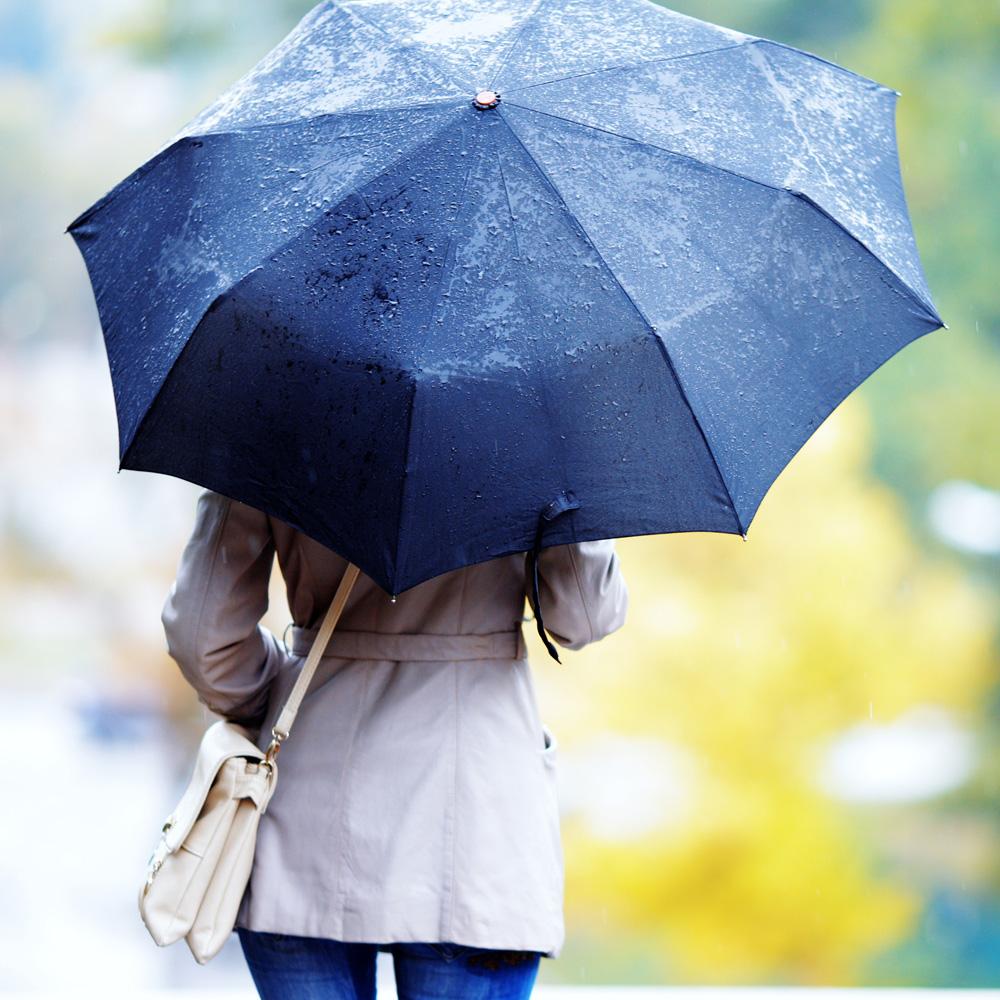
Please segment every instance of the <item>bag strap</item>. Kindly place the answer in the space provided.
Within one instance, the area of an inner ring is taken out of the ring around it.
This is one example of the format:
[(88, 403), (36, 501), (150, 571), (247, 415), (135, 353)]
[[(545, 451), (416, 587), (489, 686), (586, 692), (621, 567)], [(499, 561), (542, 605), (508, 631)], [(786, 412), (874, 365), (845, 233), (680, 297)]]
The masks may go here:
[(291, 690), (271, 731), (271, 742), (266, 753), (266, 762), (273, 761), (280, 749), (281, 744), (288, 736), (306, 692), (359, 574), (359, 567), (349, 563), (331, 604), (325, 616), (305, 662)]

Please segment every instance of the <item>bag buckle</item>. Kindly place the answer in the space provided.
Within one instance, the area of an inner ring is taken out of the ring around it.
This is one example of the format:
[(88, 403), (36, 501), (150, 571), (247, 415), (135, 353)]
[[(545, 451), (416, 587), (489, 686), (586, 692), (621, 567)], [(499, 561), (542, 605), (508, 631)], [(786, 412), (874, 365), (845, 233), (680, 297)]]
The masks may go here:
[(287, 732), (282, 732), (272, 727), (271, 734), (271, 741), (266, 751), (263, 763), (269, 767), (273, 764), (275, 759), (280, 751), (282, 743), (287, 736)]

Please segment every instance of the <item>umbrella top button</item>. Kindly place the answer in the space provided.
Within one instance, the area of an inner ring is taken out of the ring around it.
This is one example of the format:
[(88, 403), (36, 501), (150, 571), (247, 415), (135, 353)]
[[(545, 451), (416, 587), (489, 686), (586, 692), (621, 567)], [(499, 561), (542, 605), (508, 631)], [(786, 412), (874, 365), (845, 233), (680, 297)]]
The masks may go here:
[(473, 100), (473, 106), (478, 109), (483, 110), (495, 107), (500, 103), (500, 94), (489, 90), (485, 90), (478, 93)]

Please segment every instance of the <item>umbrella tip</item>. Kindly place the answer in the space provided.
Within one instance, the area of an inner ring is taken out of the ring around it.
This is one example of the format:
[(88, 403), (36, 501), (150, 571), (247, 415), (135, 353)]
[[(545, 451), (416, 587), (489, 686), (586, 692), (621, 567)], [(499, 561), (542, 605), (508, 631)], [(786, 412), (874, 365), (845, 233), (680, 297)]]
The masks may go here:
[(474, 107), (480, 110), (484, 110), (495, 107), (500, 103), (500, 94), (491, 90), (483, 90), (476, 95), (472, 102)]

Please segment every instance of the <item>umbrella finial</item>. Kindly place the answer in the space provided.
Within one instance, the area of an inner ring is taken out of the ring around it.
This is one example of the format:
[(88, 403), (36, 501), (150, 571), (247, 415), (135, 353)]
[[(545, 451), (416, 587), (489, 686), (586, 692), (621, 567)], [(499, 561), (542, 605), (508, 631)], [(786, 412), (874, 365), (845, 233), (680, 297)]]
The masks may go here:
[(484, 110), (495, 107), (500, 103), (500, 94), (490, 90), (485, 90), (478, 93), (473, 100), (473, 106), (480, 110)]

